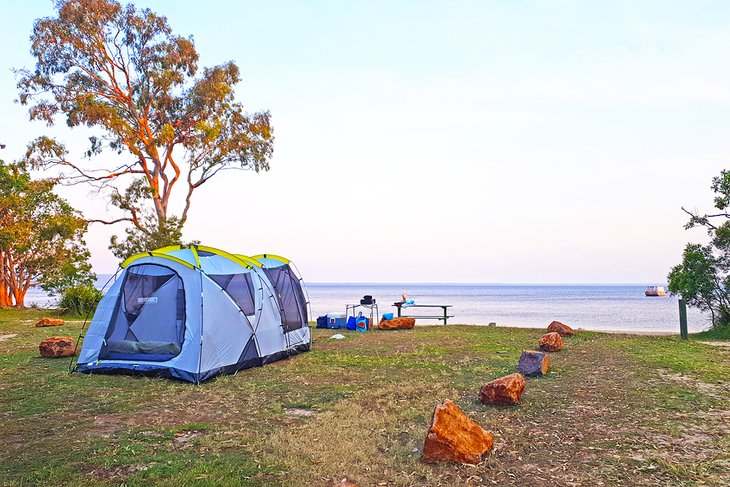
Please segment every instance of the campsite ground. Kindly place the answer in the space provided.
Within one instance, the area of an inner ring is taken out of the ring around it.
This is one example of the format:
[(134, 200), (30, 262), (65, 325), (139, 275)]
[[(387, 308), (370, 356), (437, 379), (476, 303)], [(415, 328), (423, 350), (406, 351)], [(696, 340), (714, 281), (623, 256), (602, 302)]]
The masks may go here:
[[(46, 312), (0, 310), (0, 485), (295, 485), (329, 485), (344, 476), (362, 485), (528, 485), (545, 480), (556, 486), (611, 485), (730, 485), (730, 348), (667, 337), (616, 335), (583, 332), (567, 341), (565, 351), (551, 355), (553, 369), (546, 378), (529, 380), (521, 405), (513, 408), (485, 407), (476, 400), (478, 389), (485, 381), (513, 371), (521, 349), (535, 347), (542, 330), (454, 326), (348, 335), (344, 341), (331, 340), (332, 331), (314, 330), (314, 350), (286, 361), (224, 377), (199, 386), (160, 379), (101, 375), (67, 375), (68, 360), (39, 358), (37, 342), (50, 335), (78, 335), (79, 321), (55, 328), (34, 328), (32, 324)], [(452, 398), (465, 412), (495, 434), (495, 452), (480, 466), (420, 464), (420, 450), (436, 403), (445, 398)]]

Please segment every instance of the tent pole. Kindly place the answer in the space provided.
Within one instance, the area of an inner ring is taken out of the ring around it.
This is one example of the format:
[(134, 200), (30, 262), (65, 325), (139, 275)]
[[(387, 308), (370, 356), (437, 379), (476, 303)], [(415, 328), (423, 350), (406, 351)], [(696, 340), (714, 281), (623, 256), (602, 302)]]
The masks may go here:
[[(75, 350), (80, 353), (78, 349), (80, 341), (84, 336), (84, 332), (86, 328), (91, 313), (95, 311), (98, 304), (103, 297), (103, 292), (112, 280), (116, 278), (122, 268), (120, 266), (115, 273), (111, 276), (103, 286), (100, 291), (102, 294), (95, 302), (91, 309), (87, 313), (78, 337), (75, 344)], [(73, 354), (71, 358), (69, 365), (69, 374), (73, 373), (76, 368), (74, 364), (75, 359), (77, 364), (77, 354)]]
[(200, 385), (200, 377), (202, 360), (203, 346), (203, 327), (204, 307), (203, 284), (203, 273), (201, 268), (198, 268), (198, 272), (200, 277), (200, 306), (201, 310), (200, 321), (200, 346), (199, 353), (198, 368), (196, 376), (196, 385)]

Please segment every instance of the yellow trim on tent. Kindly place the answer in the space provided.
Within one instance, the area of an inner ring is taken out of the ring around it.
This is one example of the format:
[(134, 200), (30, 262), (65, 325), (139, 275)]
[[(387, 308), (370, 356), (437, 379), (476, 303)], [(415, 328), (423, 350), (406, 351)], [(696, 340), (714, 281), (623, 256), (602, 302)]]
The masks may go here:
[(216, 248), (198, 245), (196, 249), (206, 252), (212, 253), (229, 259), (239, 264), (243, 265), (243, 267), (248, 269), (260, 265), (254, 261), (249, 262), (249, 258), (242, 258), (246, 256), (238, 256), (224, 251)]
[(189, 248), (193, 254), (194, 255), (197, 266), (199, 269), (201, 266), (201, 264), (197, 250), (197, 246), (191, 245)]
[(199, 256), (196, 249), (197, 246), (193, 245), (187, 246), (180, 244), (178, 245), (174, 245), (168, 246), (154, 250), (153, 252), (160, 253), (166, 253), (179, 250), (186, 250), (184, 249), (190, 250), (193, 254), (197, 266), (199, 269), (201, 265), (200, 261)]
[(183, 245), (179, 244), (177, 245), (173, 245), (160, 248), (154, 250), (151, 252), (163, 253), (167, 253), (173, 251), (181, 250), (185, 248)]
[(135, 261), (141, 258), (148, 257), (157, 257), (166, 259), (174, 261), (189, 268), (194, 268), (194, 266), (186, 261), (170, 255), (156, 251), (152, 251), (150, 252), (146, 252), (135, 254), (127, 258), (119, 267), (125, 268)]
[(292, 261), (284, 257), (273, 254), (261, 254), (259, 255), (253, 256), (254, 259), (268, 258), (270, 259), (277, 260), (284, 263), (284, 264), (288, 264)]
[(263, 264), (255, 258), (241, 254), (234, 254), (235, 256), (253, 264), (257, 266), (258, 267), (263, 267)]

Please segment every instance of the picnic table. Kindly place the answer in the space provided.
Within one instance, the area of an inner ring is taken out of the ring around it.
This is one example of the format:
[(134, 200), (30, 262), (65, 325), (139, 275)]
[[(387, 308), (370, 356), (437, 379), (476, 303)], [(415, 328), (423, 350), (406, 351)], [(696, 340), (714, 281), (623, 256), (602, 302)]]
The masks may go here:
[(402, 315), (403, 302), (397, 302), (393, 304), (397, 309), (397, 317), (405, 317), (421, 319), (433, 319), (442, 320), (445, 326), (447, 323), (448, 318), (453, 318), (453, 315), (448, 315), (448, 309), (454, 305), (430, 304), (413, 304), (406, 307), (407, 308), (440, 308), (443, 312), (437, 316), (431, 315)]

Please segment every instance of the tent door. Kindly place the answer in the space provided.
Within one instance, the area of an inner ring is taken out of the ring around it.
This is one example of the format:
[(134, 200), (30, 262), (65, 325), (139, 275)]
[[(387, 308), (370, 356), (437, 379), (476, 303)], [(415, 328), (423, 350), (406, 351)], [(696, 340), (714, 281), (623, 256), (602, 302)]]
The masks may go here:
[(185, 315), (185, 295), (182, 279), (175, 271), (165, 266), (154, 264), (143, 264), (129, 267), (125, 276), (125, 280), (108, 330), (105, 337), (105, 343), (100, 355), (100, 359), (159, 361), (168, 360), (180, 354), (184, 337)]

